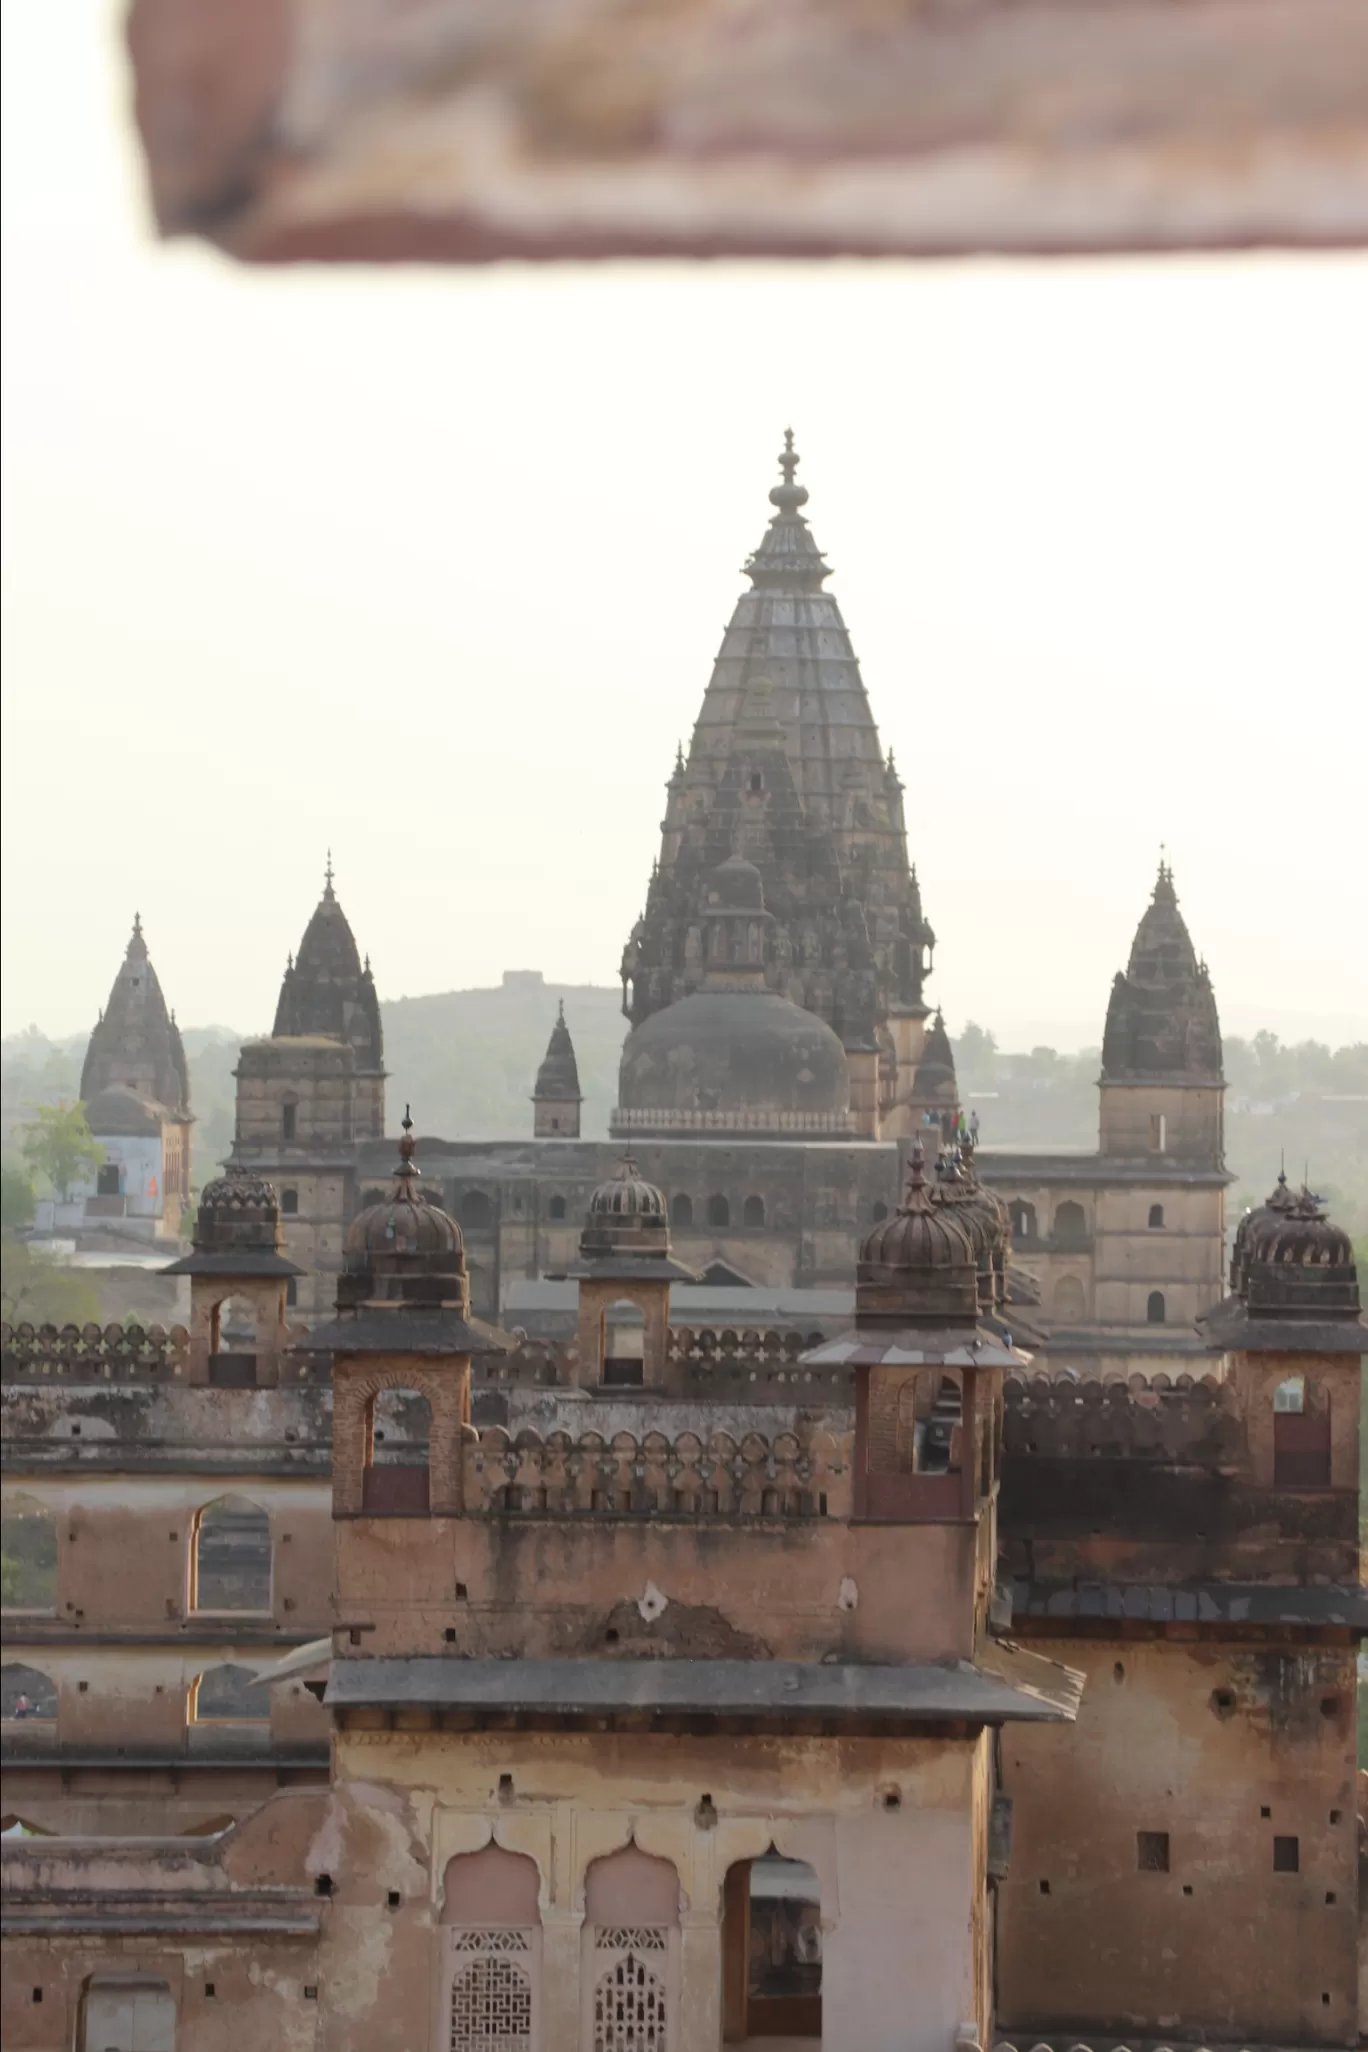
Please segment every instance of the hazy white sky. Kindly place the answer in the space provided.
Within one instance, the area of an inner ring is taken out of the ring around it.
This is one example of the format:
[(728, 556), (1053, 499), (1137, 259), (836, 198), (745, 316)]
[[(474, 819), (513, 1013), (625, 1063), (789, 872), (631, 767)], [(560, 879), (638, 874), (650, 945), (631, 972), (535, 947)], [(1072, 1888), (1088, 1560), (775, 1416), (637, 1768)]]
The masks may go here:
[(145, 222), (113, 6), (5, 0), (4, 1024), (70, 1032), (94, 1022), (138, 907), (164, 985), (182, 1021), (264, 1029), (332, 845), (342, 900), (386, 996), (494, 982), (505, 967), (541, 967), (549, 978), (609, 982), (645, 889), (676, 740), (688, 736), (747, 553), (762, 533), (781, 428), (795, 425), (811, 506), (880, 725), (908, 783), (909, 840), (940, 942), (932, 988), (952, 1023), (990, 1022), (1008, 1044), (1093, 1042), (1165, 841), (1197, 946), (1208, 955), (1226, 1028), (1346, 1038), (1368, 1032), (1364, 807), (1368, 680), (1368, 258), (1109, 264), (246, 272), (195, 246), (157, 246)]

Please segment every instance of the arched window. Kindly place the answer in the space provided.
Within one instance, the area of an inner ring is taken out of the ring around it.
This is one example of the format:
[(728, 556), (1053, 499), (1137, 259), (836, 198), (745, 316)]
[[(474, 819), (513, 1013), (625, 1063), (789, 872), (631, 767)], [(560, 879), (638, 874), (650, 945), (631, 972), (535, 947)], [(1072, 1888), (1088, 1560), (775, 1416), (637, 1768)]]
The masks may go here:
[(605, 1386), (640, 1387), (644, 1381), (645, 1329), (643, 1313), (638, 1305), (628, 1299), (619, 1299), (609, 1305), (604, 1314), (603, 1382)]
[(1057, 1207), (1054, 1216), (1054, 1234), (1057, 1241), (1063, 1244), (1080, 1244), (1087, 1239), (1087, 1221), (1085, 1211), (1079, 1203), (1067, 1200)]
[(710, 1228), (719, 1229), (729, 1228), (730, 1222), (730, 1206), (727, 1198), (720, 1194), (714, 1194), (709, 1197), (707, 1204), (707, 1222)]
[(563, 1221), (567, 1213), (567, 1204), (564, 1196), (559, 1194), (551, 1197), (548, 1208), (549, 1217), (553, 1221)]
[(819, 1880), (811, 1865), (780, 1856), (772, 1849), (766, 1856), (730, 1867), (723, 1888), (723, 2039), (761, 2042), (780, 2034), (787, 2043), (822, 2038), (822, 1929)]
[(255, 1669), (236, 1663), (225, 1663), (206, 1669), (191, 1686), (191, 1721), (195, 1723), (218, 1722), (249, 1723), (270, 1723), (270, 1695), (267, 1686), (253, 1686), (256, 1679)]
[(1160, 1204), (1154, 1204), (1149, 1207), (1148, 1220), (1148, 1228), (1153, 1229), (1162, 1229), (1165, 1225), (1164, 1207)]
[(248, 1297), (234, 1296), (223, 1299), (212, 1308), (211, 1316), (210, 1351), (214, 1354), (255, 1354), (257, 1341), (257, 1309)]
[(884, 1222), (888, 1215), (888, 1207), (883, 1201), (875, 1201), (872, 1207), (871, 1216), (874, 1223)]
[(596, 2052), (638, 2052), (638, 2048), (673, 2048), (678, 2025), (679, 1886), (676, 1871), (668, 1861), (652, 1858), (632, 1846), (592, 1863), (586, 1875), (582, 1965), (582, 2044)]
[(53, 1681), (45, 1672), (21, 1663), (6, 1663), (0, 1670), (0, 1716), (4, 1721), (53, 1720), (57, 1714), (57, 1693)]
[(490, 1844), (478, 1853), (459, 1855), (447, 1864), (443, 1890), (441, 1989), (437, 2019), (436, 2052), (533, 2052), (541, 2040), (541, 1930), (538, 1869), (531, 1859)]
[(1075, 1325), (1081, 1322), (1086, 1314), (1086, 1301), (1083, 1283), (1076, 1276), (1065, 1276), (1060, 1279), (1055, 1288), (1053, 1298), (1053, 1314), (1056, 1322), (1065, 1325)]
[(1274, 1414), (1291, 1415), (1302, 1415), (1306, 1408), (1306, 1384), (1304, 1376), (1294, 1376), (1283, 1379), (1274, 1389)]
[(748, 1228), (762, 1228), (766, 1223), (765, 1201), (760, 1195), (750, 1195), (744, 1200), (743, 1213), (743, 1225)]
[(281, 1212), (285, 1215), (296, 1215), (299, 1209), (298, 1192), (295, 1188), (287, 1187), (281, 1191)]
[(1154, 1291), (1149, 1294), (1147, 1301), (1147, 1322), (1151, 1324), (1162, 1324), (1166, 1322), (1166, 1304), (1163, 1292)]
[(167, 1981), (151, 1974), (93, 1974), (86, 1983), (81, 1999), (80, 2052), (175, 2052), (177, 2014), (175, 2001)]
[(292, 1142), (296, 1139), (297, 1116), (297, 1106), (293, 1101), (286, 1101), (281, 1108), (281, 1133), (283, 1142)]
[(0, 1556), (3, 1562), (3, 1603), (6, 1611), (54, 1612), (57, 1605), (57, 1533), (55, 1516), (36, 1499), (20, 1493), (5, 1495), (0, 1513)]
[(475, 1230), (486, 1230), (492, 1225), (493, 1209), (489, 1196), (483, 1190), (469, 1189), (462, 1193), (460, 1198), (459, 1219), (463, 1227)]
[(372, 1398), (367, 1412), (366, 1465), (363, 1474), (363, 1510), (372, 1515), (427, 1513), (430, 1504), (429, 1459), (432, 1411), (428, 1398), (418, 1390), (397, 1386), (383, 1388)]
[(1010, 1209), (1012, 1237), (1019, 1242), (1033, 1242), (1037, 1237), (1037, 1216), (1034, 1205), (1020, 1198), (1011, 1200)]
[(694, 1220), (692, 1197), (685, 1193), (677, 1193), (672, 1197), (670, 1209), (671, 1224), (680, 1227), (692, 1227)]
[(206, 1505), (195, 1519), (192, 1549), (191, 1609), (220, 1613), (270, 1613), (272, 1606), (272, 1542), (269, 1518), (263, 1509), (244, 1497), (229, 1494)]

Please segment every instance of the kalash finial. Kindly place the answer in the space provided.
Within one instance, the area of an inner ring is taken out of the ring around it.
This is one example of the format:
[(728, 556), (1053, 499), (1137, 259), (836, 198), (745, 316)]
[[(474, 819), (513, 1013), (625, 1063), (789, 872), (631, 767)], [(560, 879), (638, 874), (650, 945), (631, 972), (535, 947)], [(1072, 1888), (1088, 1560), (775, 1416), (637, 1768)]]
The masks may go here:
[(902, 1209), (906, 1211), (922, 1208), (928, 1202), (925, 1175), (925, 1155), (919, 1137), (914, 1143), (909, 1158), (909, 1171)]
[(416, 1143), (413, 1137), (413, 1123), (411, 1119), (411, 1107), (406, 1102), (404, 1118), (401, 1122), (402, 1134), (399, 1144), (400, 1163), (396, 1174), (402, 1177), (416, 1177), (421, 1174), (414, 1161)]
[(772, 488), (769, 495), (771, 503), (782, 512), (796, 513), (807, 501), (809, 495), (806, 488), (794, 482), (800, 459), (795, 449), (793, 429), (787, 428), (784, 435), (784, 447), (778, 458), (783, 483)]
[(333, 890), (334, 870), (330, 846), (326, 852), (325, 875), (325, 898), (332, 898), (334, 894)]

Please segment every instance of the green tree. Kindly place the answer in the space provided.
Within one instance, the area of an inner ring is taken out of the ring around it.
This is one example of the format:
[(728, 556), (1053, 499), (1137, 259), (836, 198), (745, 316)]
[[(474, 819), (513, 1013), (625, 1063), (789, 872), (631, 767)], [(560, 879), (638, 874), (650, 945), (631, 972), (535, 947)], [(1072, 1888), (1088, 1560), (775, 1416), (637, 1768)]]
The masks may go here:
[(9, 1324), (27, 1323), (61, 1325), (100, 1322), (100, 1306), (97, 1290), (82, 1274), (62, 1267), (34, 1251), (28, 1243), (6, 1239), (0, 1243), (0, 1296), (3, 1300), (3, 1318)]
[(0, 1225), (6, 1232), (14, 1232), (32, 1224), (35, 1214), (35, 1194), (29, 1177), (17, 1161), (5, 1160), (0, 1167)]
[(71, 1185), (81, 1179), (84, 1172), (99, 1165), (104, 1159), (103, 1150), (91, 1135), (83, 1104), (39, 1105), (35, 1118), (18, 1129), (23, 1136), (21, 1152), (31, 1170), (47, 1179), (60, 1200), (66, 1201)]

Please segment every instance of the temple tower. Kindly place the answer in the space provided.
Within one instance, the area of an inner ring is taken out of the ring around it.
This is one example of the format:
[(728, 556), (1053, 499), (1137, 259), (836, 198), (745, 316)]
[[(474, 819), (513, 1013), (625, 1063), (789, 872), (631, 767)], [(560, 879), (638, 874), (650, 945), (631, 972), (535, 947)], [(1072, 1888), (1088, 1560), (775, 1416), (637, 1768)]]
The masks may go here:
[(546, 1054), (538, 1071), (533, 1094), (535, 1138), (580, 1138), (582, 1097), (574, 1048), (566, 1021), (562, 1002), (549, 1041)]
[(661, 855), (622, 961), (625, 1012), (635, 1026), (697, 989), (704, 975), (705, 892), (710, 878), (731, 855), (740, 855), (759, 872), (774, 931), (766, 973), (770, 987), (824, 1020), (838, 1034), (850, 1061), (859, 1131), (871, 1133), (882, 1113), (909, 1096), (927, 1011), (922, 992), (935, 942), (907, 856), (901, 781), (883, 750), (848, 633), (835, 599), (822, 588), (830, 573), (802, 513), (809, 493), (795, 481), (798, 459), (790, 432), (780, 459), (781, 482), (769, 492), (774, 515), (745, 572), (750, 582), (726, 630), (688, 751), (680, 754), (668, 786)]
[(188, 1071), (182, 1039), (151, 962), (139, 916), (135, 914), (132, 933), (107, 1003), (91, 1035), (82, 1070), (80, 1093), (92, 1134), (104, 1148), (104, 1159), (85, 1198), (85, 1216), (88, 1223), (112, 1226), (118, 1220), (135, 1232), (177, 1235), (191, 1188), (191, 1113)]
[(341, 1261), (343, 1232), (356, 1206), (356, 1142), (383, 1136), (385, 1075), (379, 1007), (368, 959), (363, 963), (353, 933), (335, 894), (329, 858), (323, 895), (284, 974), (272, 1036), (244, 1043), (238, 1062), (234, 1159), (268, 1177), (278, 1187), (288, 1254), (301, 1271), (295, 1300), (303, 1313), (326, 1310)]

